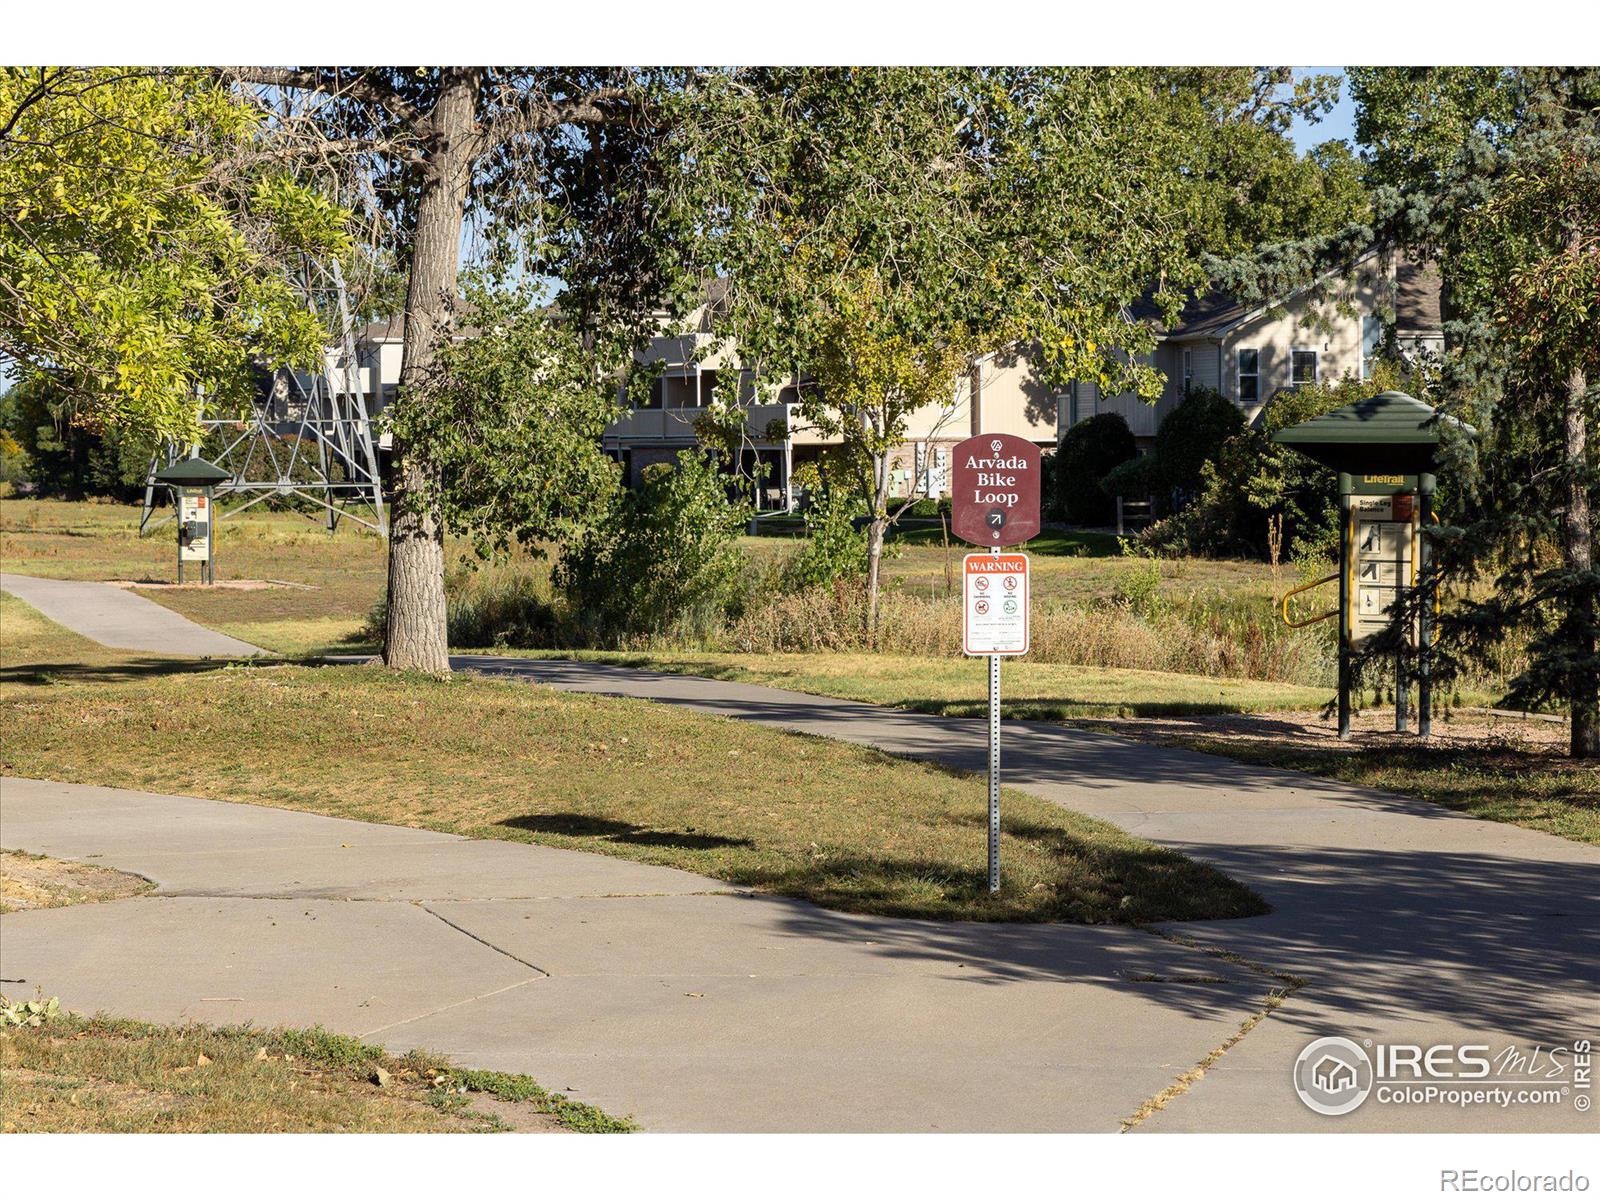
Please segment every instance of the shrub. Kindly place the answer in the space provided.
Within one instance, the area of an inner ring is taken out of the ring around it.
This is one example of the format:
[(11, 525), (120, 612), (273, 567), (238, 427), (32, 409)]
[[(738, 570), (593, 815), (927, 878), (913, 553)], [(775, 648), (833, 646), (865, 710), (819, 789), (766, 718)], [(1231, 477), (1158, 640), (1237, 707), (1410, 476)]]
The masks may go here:
[(564, 593), (572, 622), (590, 645), (616, 645), (635, 637), (671, 634), (702, 639), (719, 630), (743, 599), (744, 558), (735, 540), (749, 516), (745, 506), (732, 498), (712, 455), (687, 450), (678, 456), (677, 468), (661, 463), (646, 469), (640, 488), (620, 493), (591, 530), (565, 546), (553, 576), (556, 587)]
[(902, 516), (917, 519), (936, 519), (942, 514), (949, 515), (951, 511), (951, 501), (949, 497), (935, 498), (925, 498), (917, 500), (906, 506)]
[(1165, 499), (1175, 508), (1180, 508), (1202, 491), (1204, 466), (1215, 460), (1224, 444), (1243, 430), (1245, 422), (1236, 405), (1215, 390), (1202, 388), (1191, 392), (1180, 405), (1163, 420), (1156, 436), (1155, 468)]
[(1100, 482), (1114, 468), (1136, 455), (1136, 442), (1126, 422), (1119, 414), (1108, 413), (1093, 416), (1069, 428), (1062, 438), (1053, 462), (1058, 511), (1067, 522), (1083, 525), (1104, 525), (1114, 516), (1113, 501)]
[(1147, 454), (1129, 460), (1112, 469), (1101, 481), (1101, 486), (1108, 495), (1114, 498), (1119, 495), (1129, 500), (1143, 500), (1155, 492), (1158, 485), (1155, 457)]
[[(1212, 460), (1201, 467), (1199, 493), (1187, 508), (1143, 533), (1142, 542), (1165, 553), (1268, 555), (1268, 519), (1282, 518), (1281, 554), (1288, 559), (1337, 548), (1337, 481), (1334, 473), (1288, 447), (1275, 445), (1270, 438), (1280, 429), (1404, 384), (1395, 368), (1382, 363), (1371, 379), (1345, 379), (1276, 392), (1265, 404), (1258, 428), (1243, 429), (1221, 445)], [(1175, 412), (1162, 427), (1162, 435), (1179, 413)]]
[(808, 491), (812, 502), (803, 514), (807, 538), (799, 551), (783, 565), (782, 586), (785, 591), (801, 591), (840, 579), (857, 579), (865, 576), (867, 569), (867, 532), (859, 519), (865, 512), (863, 501), (843, 487), (823, 485), (820, 481)]

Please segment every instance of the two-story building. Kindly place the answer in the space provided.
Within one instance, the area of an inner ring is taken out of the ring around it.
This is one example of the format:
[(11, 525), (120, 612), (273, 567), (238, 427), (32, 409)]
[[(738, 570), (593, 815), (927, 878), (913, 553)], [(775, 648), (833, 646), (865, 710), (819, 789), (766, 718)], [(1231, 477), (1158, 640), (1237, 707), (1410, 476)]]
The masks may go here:
[[(1102, 412), (1122, 414), (1142, 447), (1150, 446), (1162, 421), (1195, 387), (1213, 388), (1236, 403), (1247, 420), (1255, 419), (1270, 396), (1283, 389), (1321, 380), (1366, 376), (1384, 339), (1384, 313), (1392, 313), (1396, 346), (1406, 355), (1436, 353), (1442, 349), (1439, 279), (1434, 269), (1373, 254), (1317, 285), (1267, 304), (1249, 305), (1219, 293), (1194, 299), (1173, 328), (1160, 330), (1151, 361), (1167, 378), (1164, 393), (1151, 405), (1129, 394), (1106, 395), (1091, 381), (1053, 389), (1040, 378), (1025, 346), (978, 359), (945, 405), (932, 405), (914, 414), (892, 471), (898, 495), (947, 495), (950, 483), (950, 447), (967, 436), (1010, 432), (1051, 450), (1070, 426)], [(658, 371), (646, 394), (619, 393), (620, 415), (603, 434), (603, 448), (621, 463), (630, 485), (650, 463), (674, 461), (678, 453), (697, 444), (696, 422), (714, 402), (734, 400), (742, 410), (747, 443), (745, 470), (760, 462), (766, 469), (759, 503), (766, 509), (794, 507), (793, 472), (835, 442), (808, 424), (799, 412), (800, 379), (780, 379), (758, 396), (754, 375), (713, 328), (726, 288), (719, 280), (682, 328), (654, 337), (641, 357)], [(356, 332), (357, 383), (373, 416), (391, 400), (399, 381), (403, 322), (394, 318), (370, 323)], [(1144, 302), (1129, 313), (1135, 320), (1159, 321), (1154, 305)]]
[[(1166, 388), (1153, 405), (1130, 394), (1106, 395), (1091, 382), (1072, 384), (1065, 397), (1062, 430), (1099, 413), (1116, 413), (1124, 417), (1141, 446), (1149, 446), (1165, 417), (1195, 388), (1210, 388), (1235, 402), (1248, 422), (1255, 420), (1270, 397), (1279, 391), (1321, 381), (1368, 377), (1384, 339), (1385, 312), (1392, 312), (1396, 349), (1408, 356), (1438, 355), (1443, 348), (1439, 277), (1436, 268), (1369, 254), (1348, 271), (1328, 275), (1319, 284), (1266, 304), (1245, 304), (1219, 292), (1190, 301), (1174, 328), (1162, 329), (1151, 362), (1166, 376)], [(1133, 315), (1154, 323), (1160, 320), (1154, 304), (1142, 303)]]
[[(1437, 271), (1371, 254), (1347, 270), (1270, 304), (1248, 305), (1218, 293), (1191, 301), (1174, 327), (1160, 330), (1152, 362), (1166, 376), (1166, 389), (1153, 405), (1130, 394), (1106, 395), (1090, 381), (1053, 389), (1040, 378), (1025, 346), (983, 357), (957, 386), (948, 404), (915, 413), (893, 470), (899, 495), (948, 495), (950, 447), (968, 435), (1009, 432), (1051, 449), (1071, 425), (1102, 412), (1122, 414), (1141, 446), (1150, 446), (1162, 421), (1193, 388), (1212, 388), (1234, 401), (1248, 421), (1255, 419), (1270, 396), (1283, 389), (1346, 376), (1365, 378), (1384, 340), (1384, 312), (1392, 312), (1397, 344), (1403, 353), (1436, 352), (1443, 348)], [(762, 507), (793, 507), (793, 470), (817, 456), (834, 440), (809, 427), (797, 410), (799, 381), (786, 379), (758, 402), (753, 376), (712, 332), (721, 292), (714, 288), (682, 333), (655, 338), (643, 357), (661, 371), (647, 396), (623, 397), (624, 414), (604, 432), (605, 448), (622, 463), (630, 483), (651, 463), (669, 461), (696, 442), (695, 423), (712, 401), (732, 394), (745, 409), (748, 469), (752, 457), (767, 466)], [(1129, 316), (1155, 323), (1160, 316), (1152, 303), (1136, 306)]]

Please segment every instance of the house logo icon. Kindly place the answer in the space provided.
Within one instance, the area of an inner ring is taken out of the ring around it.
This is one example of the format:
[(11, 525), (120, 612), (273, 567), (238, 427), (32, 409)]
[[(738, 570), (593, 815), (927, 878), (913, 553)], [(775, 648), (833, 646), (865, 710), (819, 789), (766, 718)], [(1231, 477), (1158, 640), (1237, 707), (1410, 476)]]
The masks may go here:
[(1312, 1067), (1312, 1080), (1323, 1090), (1331, 1094), (1339, 1094), (1357, 1087), (1355, 1067), (1328, 1053)]
[(1345, 1037), (1325, 1037), (1313, 1041), (1301, 1051), (1294, 1064), (1293, 1079), (1296, 1092), (1308, 1108), (1323, 1115), (1336, 1116), (1351, 1112), (1366, 1100), (1373, 1087), (1374, 1071), (1370, 1058), (1360, 1044)]

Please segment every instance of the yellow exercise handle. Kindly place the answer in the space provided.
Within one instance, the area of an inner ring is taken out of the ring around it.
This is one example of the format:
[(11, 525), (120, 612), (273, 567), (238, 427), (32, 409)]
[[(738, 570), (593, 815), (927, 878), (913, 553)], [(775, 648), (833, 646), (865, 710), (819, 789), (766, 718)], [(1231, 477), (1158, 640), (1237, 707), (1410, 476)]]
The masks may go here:
[(1303, 621), (1296, 621), (1290, 617), (1289, 605), (1292, 598), (1304, 591), (1338, 580), (1339, 576), (1336, 572), (1313, 582), (1305, 584), (1290, 591), (1282, 599), (1280, 603), (1282, 618), (1285, 624), (1292, 628), (1302, 628), (1339, 615), (1337, 609), (1331, 610)]

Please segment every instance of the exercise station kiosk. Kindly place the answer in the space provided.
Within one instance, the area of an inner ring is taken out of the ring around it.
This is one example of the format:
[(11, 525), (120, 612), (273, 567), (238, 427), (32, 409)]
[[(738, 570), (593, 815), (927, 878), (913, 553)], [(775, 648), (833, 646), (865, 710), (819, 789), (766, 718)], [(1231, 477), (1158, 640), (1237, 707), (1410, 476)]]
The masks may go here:
[(178, 582), (183, 584), (185, 563), (198, 563), (201, 583), (214, 583), (215, 532), (215, 487), (232, 478), (229, 472), (202, 458), (192, 456), (154, 474), (153, 482), (168, 486), (172, 491), (177, 510), (178, 550)]
[[(1394, 606), (1414, 588), (1428, 561), (1440, 433), (1446, 423), (1473, 437), (1477, 431), (1402, 392), (1389, 391), (1279, 430), (1272, 438), (1338, 472), (1341, 529), (1338, 573), (1289, 593), (1281, 600), (1285, 622), (1298, 626), (1338, 617), (1338, 729), (1340, 738), (1350, 737), (1352, 655), (1389, 626)], [(1431, 734), (1431, 682), (1426, 652), (1431, 642), (1432, 597), (1409, 630), (1409, 643), (1422, 653), (1418, 685), (1418, 733), (1425, 738)], [(1338, 608), (1307, 620), (1294, 620), (1288, 603), (1297, 592), (1338, 580)], [(1396, 656), (1396, 731), (1409, 730), (1408, 687), (1403, 657)]]

